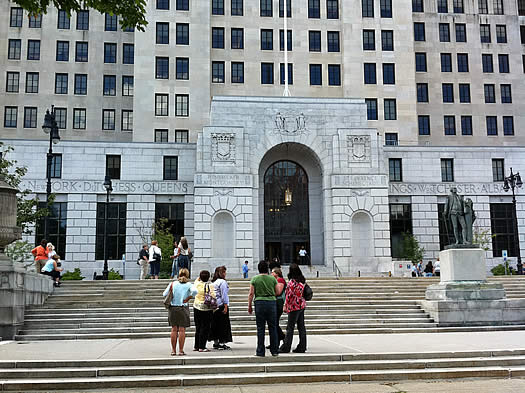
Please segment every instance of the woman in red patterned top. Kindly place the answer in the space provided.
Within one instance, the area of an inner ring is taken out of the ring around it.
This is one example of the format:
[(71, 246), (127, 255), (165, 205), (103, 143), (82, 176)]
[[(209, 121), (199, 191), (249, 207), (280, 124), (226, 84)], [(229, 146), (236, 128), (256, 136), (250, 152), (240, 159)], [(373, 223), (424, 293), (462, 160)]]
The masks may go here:
[(288, 315), (288, 320), (285, 339), (280, 349), (280, 353), (288, 353), (290, 352), (293, 339), (293, 335), (296, 323), (299, 333), (299, 343), (295, 349), (291, 352), (298, 353), (306, 353), (307, 339), (304, 317), (304, 313), (306, 305), (306, 301), (303, 296), (303, 293), (306, 281), (298, 265), (296, 264), (290, 264), (288, 277), (289, 281), (286, 288), (286, 294), (284, 310)]

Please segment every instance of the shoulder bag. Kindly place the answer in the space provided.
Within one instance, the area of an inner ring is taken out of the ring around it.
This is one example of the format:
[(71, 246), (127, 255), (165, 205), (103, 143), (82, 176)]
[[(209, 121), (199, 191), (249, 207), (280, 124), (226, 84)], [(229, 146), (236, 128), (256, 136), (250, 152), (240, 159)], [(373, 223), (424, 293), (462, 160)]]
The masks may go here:
[(208, 307), (209, 309), (213, 310), (217, 309), (217, 300), (211, 294), (211, 293), (209, 285), (206, 282), (204, 292), (205, 290), (204, 299), (204, 305)]
[(165, 297), (163, 302), (166, 309), (168, 309), (171, 307), (171, 303), (173, 299), (173, 282), (172, 282), (168, 293)]
[(303, 296), (306, 301), (310, 301), (313, 297), (313, 291), (310, 286), (306, 283), (305, 282), (303, 292)]

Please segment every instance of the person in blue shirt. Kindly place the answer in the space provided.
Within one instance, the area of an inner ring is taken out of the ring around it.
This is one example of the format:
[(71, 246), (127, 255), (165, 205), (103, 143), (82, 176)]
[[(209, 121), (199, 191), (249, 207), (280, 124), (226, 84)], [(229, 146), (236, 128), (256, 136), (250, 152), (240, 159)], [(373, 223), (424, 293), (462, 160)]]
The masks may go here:
[(49, 276), (54, 280), (53, 287), (60, 287), (60, 281), (61, 273), (63, 269), (60, 262), (60, 256), (55, 254), (52, 258), (48, 260), (41, 270), (41, 273)]
[(186, 330), (190, 325), (189, 300), (196, 295), (197, 292), (189, 281), (189, 270), (184, 268), (179, 271), (178, 278), (167, 286), (163, 293), (164, 298), (172, 289), (173, 297), (170, 307), (168, 311), (168, 321), (171, 327), (171, 343), (172, 349), (171, 356), (177, 355), (177, 340), (179, 345), (179, 355), (185, 355), (184, 348), (186, 334)]
[(248, 264), (249, 262), (246, 260), (244, 263), (243, 268), (242, 266), (243, 278), (248, 278), (249, 267)]

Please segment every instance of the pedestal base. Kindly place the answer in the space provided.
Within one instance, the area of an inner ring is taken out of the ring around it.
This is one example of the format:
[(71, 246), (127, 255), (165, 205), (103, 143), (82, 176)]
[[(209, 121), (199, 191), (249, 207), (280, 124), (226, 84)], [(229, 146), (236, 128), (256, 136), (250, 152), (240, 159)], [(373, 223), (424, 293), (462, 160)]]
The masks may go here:
[(486, 278), (486, 274), (485, 251), (479, 248), (475, 249), (471, 248), (455, 248), (442, 251), (439, 254), (441, 270), (440, 279), (441, 283), (452, 281), (484, 281)]

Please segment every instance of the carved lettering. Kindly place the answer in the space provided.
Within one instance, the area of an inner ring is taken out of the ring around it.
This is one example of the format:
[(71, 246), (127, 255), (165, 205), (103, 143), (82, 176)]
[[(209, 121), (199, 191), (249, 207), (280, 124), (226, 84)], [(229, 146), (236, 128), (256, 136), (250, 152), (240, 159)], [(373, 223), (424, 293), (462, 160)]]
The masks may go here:
[(466, 195), (496, 195), (505, 194), (501, 184), (497, 183), (427, 183), (391, 183), (389, 186), (389, 195), (447, 195), (451, 187), (456, 187), (459, 193)]

